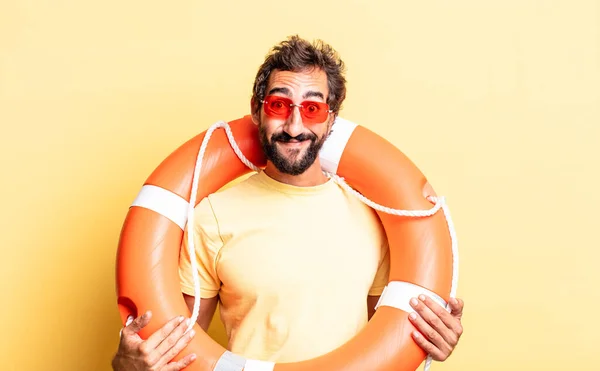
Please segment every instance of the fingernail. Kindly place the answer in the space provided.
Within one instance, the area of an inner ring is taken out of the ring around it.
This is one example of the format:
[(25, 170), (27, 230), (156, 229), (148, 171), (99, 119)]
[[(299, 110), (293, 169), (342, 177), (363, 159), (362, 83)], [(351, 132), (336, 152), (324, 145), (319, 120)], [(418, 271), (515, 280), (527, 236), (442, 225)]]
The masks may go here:
[(177, 322), (180, 323), (184, 320), (184, 317), (182, 316), (180, 316), (177, 318)]
[(193, 354), (192, 354), (190, 358), (191, 358), (192, 361), (196, 359), (196, 357), (197, 357), (195, 353)]
[(426, 297), (425, 296), (421, 294), (420, 296), (419, 294), (419, 298), (421, 301), (425, 301)]
[(415, 338), (419, 338), (420, 336), (420, 334), (416, 331), (415, 331), (412, 333)]
[(414, 298), (413, 297), (410, 301), (410, 302), (412, 306), (416, 306), (418, 305), (418, 301)]
[(415, 320), (417, 318), (416, 313), (413, 312), (412, 314), (411, 312), (409, 316), (411, 320)]
[(456, 305), (458, 304), (458, 302), (456, 298), (451, 298), (450, 300), (451, 304)]

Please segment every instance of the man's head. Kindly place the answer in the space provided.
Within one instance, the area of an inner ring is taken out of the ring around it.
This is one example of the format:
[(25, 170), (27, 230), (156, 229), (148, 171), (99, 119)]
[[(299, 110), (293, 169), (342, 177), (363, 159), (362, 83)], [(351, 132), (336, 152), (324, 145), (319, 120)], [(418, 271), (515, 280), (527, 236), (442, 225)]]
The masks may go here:
[(300, 175), (314, 163), (345, 98), (346, 92), (344, 72), (344, 65), (332, 47), (320, 41), (312, 43), (294, 36), (274, 47), (265, 59), (256, 76), (251, 104), (253, 121), (259, 126), (260, 140), (267, 158), (282, 173), (293, 175)]

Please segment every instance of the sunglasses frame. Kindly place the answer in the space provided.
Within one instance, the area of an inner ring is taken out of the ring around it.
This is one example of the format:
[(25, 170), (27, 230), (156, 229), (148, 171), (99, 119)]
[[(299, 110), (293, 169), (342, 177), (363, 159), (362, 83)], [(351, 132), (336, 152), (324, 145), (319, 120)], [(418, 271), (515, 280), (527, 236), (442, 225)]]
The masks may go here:
[[(306, 124), (314, 124), (324, 122), (330, 116), (328, 115), (334, 111), (330, 109), (330, 107), (328, 103), (311, 100), (305, 100), (298, 104), (293, 103), (292, 98), (275, 95), (268, 95), (262, 100), (260, 100), (260, 103), (263, 104), (263, 109), (266, 115), (270, 117), (274, 117), (286, 119), (290, 117), (293, 107), (298, 107), (301, 115)], [(304, 112), (306, 102), (307, 103), (314, 103), (319, 106), (324, 105), (327, 109), (325, 110), (326, 114), (324, 121), (314, 121), (314, 118), (307, 118)], [(287, 114), (284, 116), (272, 115), (266, 110), (265, 104), (271, 99), (276, 99), (284, 101), (287, 109)]]

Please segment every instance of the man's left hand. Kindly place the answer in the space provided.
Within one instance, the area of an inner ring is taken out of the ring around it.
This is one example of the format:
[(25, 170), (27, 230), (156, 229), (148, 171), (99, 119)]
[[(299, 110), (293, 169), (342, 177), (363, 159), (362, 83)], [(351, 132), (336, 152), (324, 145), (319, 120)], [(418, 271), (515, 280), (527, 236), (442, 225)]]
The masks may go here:
[(455, 348), (463, 332), (461, 320), (464, 303), (461, 299), (452, 298), (449, 303), (451, 311), (449, 312), (430, 298), (421, 294), (418, 299), (414, 298), (409, 302), (416, 312), (409, 315), (409, 319), (418, 330), (412, 333), (413, 338), (418, 345), (436, 361), (444, 361), (448, 358)]

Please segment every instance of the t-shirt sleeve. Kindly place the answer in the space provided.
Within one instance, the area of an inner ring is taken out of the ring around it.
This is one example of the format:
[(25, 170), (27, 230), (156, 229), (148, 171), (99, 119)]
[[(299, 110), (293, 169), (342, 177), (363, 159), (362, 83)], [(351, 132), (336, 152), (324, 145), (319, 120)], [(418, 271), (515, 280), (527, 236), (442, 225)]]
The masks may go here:
[(385, 240), (382, 246), (382, 258), (379, 265), (373, 284), (370, 289), (368, 295), (373, 296), (380, 296), (388, 282), (389, 278), (390, 265), (389, 254), (389, 250), (387, 240)]
[[(218, 294), (221, 284), (216, 268), (220, 250), (223, 244), (222, 240), (220, 236), (218, 223), (208, 198), (204, 198), (195, 208), (194, 217), (194, 229), (193, 238), (198, 272), (200, 280), (200, 294), (201, 298), (211, 298)], [(191, 296), (195, 296), (194, 282), (190, 257), (188, 239), (190, 225), (188, 224), (185, 229), (180, 251), (179, 268), (180, 283), (182, 292)]]

